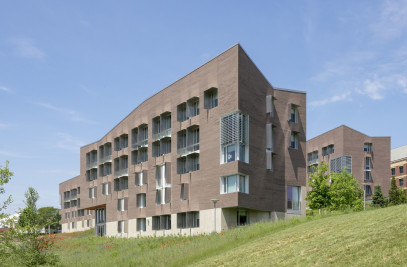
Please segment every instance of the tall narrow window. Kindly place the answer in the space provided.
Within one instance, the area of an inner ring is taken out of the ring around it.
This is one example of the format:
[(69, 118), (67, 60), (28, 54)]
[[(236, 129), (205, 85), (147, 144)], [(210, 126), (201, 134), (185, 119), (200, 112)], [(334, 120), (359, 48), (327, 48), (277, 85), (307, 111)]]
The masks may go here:
[(146, 194), (137, 194), (137, 207), (140, 208), (145, 208), (146, 206)]
[(140, 231), (145, 232), (146, 230), (146, 218), (138, 218), (137, 221), (137, 231)]
[(249, 139), (249, 120), (248, 116), (238, 111), (225, 116), (221, 118), (221, 163), (225, 163), (230, 162), (237, 160), (242, 161), (248, 163), (249, 161), (248, 157)]
[(365, 160), (365, 170), (367, 171), (371, 170), (371, 159), (370, 157), (366, 157)]
[(293, 104), (291, 104), (290, 107), (290, 117), (289, 122), (299, 123), (298, 122), (298, 106)]
[(266, 98), (266, 113), (270, 115), (270, 116), (274, 116), (274, 100), (272, 95), (267, 95)]
[(210, 109), (214, 108), (218, 106), (218, 89), (213, 87), (204, 92), (204, 105), (205, 109)]
[(287, 211), (290, 212), (299, 212), (301, 209), (301, 187), (295, 186), (287, 186)]
[(291, 132), (290, 144), (289, 148), (294, 149), (298, 149), (298, 133), (296, 132)]

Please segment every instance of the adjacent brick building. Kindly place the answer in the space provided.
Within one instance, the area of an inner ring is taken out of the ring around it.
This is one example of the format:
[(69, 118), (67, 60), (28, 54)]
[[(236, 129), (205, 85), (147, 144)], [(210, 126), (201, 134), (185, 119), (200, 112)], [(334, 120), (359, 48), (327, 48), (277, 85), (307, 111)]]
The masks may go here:
[(374, 187), (380, 185), (384, 194), (387, 195), (390, 183), (388, 178), (390, 174), (389, 168), (390, 164), (390, 137), (371, 137), (346, 126), (342, 125), (307, 141), (307, 158), (308, 172), (311, 172), (311, 167), (316, 165), (321, 161), (326, 161), (329, 165), (330, 172), (340, 172), (345, 169), (350, 172), (365, 188), (368, 200), (374, 192)]
[[(210, 61), (146, 100), (103, 137), (99, 140), (80, 149), (80, 175), (60, 184), (62, 227), (63, 232), (76, 231), (93, 227), (97, 235), (122, 236), (132, 236), (206, 233), (230, 227), (265, 220), (284, 219), (305, 214), (306, 165), (305, 159), (306, 131), (306, 94), (302, 92), (275, 88), (266, 79), (239, 45), (235, 45)], [(218, 199), (215, 211), (213, 202)]]
[(391, 150), (391, 175), (395, 177), (397, 186), (406, 190), (407, 188), (407, 184), (406, 186), (407, 180), (407, 145), (400, 147)]

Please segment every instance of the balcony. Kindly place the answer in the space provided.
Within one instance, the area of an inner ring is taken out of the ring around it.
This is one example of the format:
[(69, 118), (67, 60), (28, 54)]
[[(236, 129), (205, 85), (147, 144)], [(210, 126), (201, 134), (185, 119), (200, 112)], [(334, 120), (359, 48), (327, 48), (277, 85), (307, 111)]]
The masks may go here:
[(200, 145), (198, 142), (197, 144), (193, 144), (182, 148), (178, 148), (177, 150), (177, 154), (181, 155), (179, 156), (184, 156), (195, 153), (199, 153)]
[(308, 166), (315, 165), (319, 163), (318, 159), (313, 159), (308, 161)]
[(128, 168), (124, 168), (122, 169), (116, 170), (114, 174), (115, 174), (116, 177), (128, 176)]
[(110, 154), (111, 155), (107, 155), (100, 158), (102, 159), (100, 159), (102, 164), (106, 162), (112, 162), (112, 155)]
[(91, 162), (87, 162), (86, 164), (86, 168), (89, 169), (97, 168), (97, 161), (93, 161)]

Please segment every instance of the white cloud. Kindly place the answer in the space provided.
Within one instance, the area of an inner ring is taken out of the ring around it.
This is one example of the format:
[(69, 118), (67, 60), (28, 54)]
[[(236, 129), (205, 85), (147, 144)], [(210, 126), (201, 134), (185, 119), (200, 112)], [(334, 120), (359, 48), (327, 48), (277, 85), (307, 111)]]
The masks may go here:
[(407, 0), (393, 0), (391, 1), (384, 1), (381, 8), (381, 12), (377, 18), (375, 18), (375, 22), (371, 24), (371, 29), (376, 36), (378, 41), (386, 41), (394, 38), (400, 36), (406, 32), (407, 28)]
[(47, 109), (63, 114), (70, 120), (80, 122), (91, 123), (95, 123), (82, 117), (78, 112), (74, 110), (61, 108), (47, 103), (35, 103)]
[(30, 39), (26, 38), (13, 38), (9, 40), (14, 46), (15, 51), (16, 55), (23, 57), (30, 58), (34, 58), (41, 59), (45, 57), (45, 53), (40, 49), (34, 45), (34, 41)]
[(68, 151), (75, 152), (79, 152), (80, 148), (81, 147), (86, 144), (84, 142), (75, 138), (69, 134), (61, 132), (59, 132), (56, 134), (58, 138), (57, 145), (57, 147)]
[(8, 88), (4, 86), (0, 86), (0, 91), (10, 92), (11, 90)]
[(375, 100), (379, 100), (384, 98), (383, 92), (385, 89), (385, 88), (382, 83), (378, 80), (377, 79), (373, 80), (368, 79), (364, 81), (364, 85), (363, 89), (359, 91), (362, 94), (364, 94)]
[(345, 93), (338, 95), (333, 96), (329, 98), (321, 100), (313, 101), (308, 104), (311, 106), (322, 106), (328, 104), (337, 102), (342, 101), (352, 101), (351, 94), (350, 92), (345, 92)]

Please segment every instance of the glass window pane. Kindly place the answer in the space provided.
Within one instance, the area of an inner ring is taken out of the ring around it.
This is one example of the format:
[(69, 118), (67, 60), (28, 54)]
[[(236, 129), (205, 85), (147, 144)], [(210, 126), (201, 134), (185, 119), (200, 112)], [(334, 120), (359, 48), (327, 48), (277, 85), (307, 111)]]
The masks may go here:
[(227, 160), (225, 161), (229, 162), (237, 160), (236, 159), (236, 146), (234, 145), (230, 145), (228, 146), (227, 147)]
[(236, 192), (236, 176), (234, 175), (230, 176), (228, 176), (227, 179), (227, 191), (228, 193), (235, 192)]

